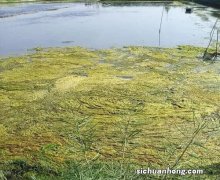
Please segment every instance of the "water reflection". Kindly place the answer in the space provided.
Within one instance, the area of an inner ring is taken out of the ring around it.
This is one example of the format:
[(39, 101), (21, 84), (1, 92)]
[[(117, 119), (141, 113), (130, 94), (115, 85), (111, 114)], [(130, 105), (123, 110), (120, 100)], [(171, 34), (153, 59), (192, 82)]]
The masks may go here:
[[(188, 44), (193, 45), (206, 46), (211, 29), (215, 21), (215, 13), (218, 14), (220, 12), (211, 8), (195, 8), (196, 7), (205, 7), (197, 4), (190, 4), (195, 9), (192, 14), (185, 14), (185, 8), (190, 5), (171, 3), (150, 3), (142, 2), (138, 3), (124, 2), (112, 3), (31, 3), (19, 4), (12, 6), (0, 6), (0, 38), (0, 55), (8, 55), (25, 53), (27, 49), (38, 47), (71, 46), (81, 46), (91, 48), (99, 48), (120, 47), (132, 45), (141, 46), (150, 46), (173, 47), (179, 45)], [(161, 20), (162, 11), (164, 11), (162, 21)]]
[(145, 2), (137, 1), (139, 2), (132, 1), (134, 2), (130, 1), (131, 2), (127, 1), (129, 2), (117, 1), (119, 2), (105, 2), (101, 3), (101, 6), (104, 7), (114, 6), (119, 7), (135, 7), (146, 6), (150, 7), (151, 6), (155, 7), (156, 6), (160, 6), (164, 5), (168, 7), (169, 5), (169, 7), (172, 6), (178, 6), (176, 5), (172, 2), (158, 2), (160, 1), (156, 2), (158, 1), (154, 2), (150, 1), (149, 2)]

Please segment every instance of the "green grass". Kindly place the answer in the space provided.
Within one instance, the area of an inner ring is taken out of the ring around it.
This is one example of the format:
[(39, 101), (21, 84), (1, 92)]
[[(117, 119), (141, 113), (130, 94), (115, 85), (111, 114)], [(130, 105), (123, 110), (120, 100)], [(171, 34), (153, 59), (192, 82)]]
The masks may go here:
[[(220, 79), (219, 74), (220, 62), (206, 62), (201, 59), (204, 49), (190, 46), (182, 46), (174, 49), (139, 47), (129, 47), (118, 49), (96, 50), (90, 50), (78, 47), (64, 48), (38, 49), (36, 53), (19, 57), (13, 57), (1, 59), (0, 64), (0, 160), (0, 175), (16, 179), (70, 179), (74, 177), (78, 179), (144, 179), (146, 175), (135, 175), (135, 169), (151, 167), (155, 169), (163, 169), (169, 166), (175, 169), (205, 169), (206, 175), (202, 176), (195, 176), (194, 179), (215, 179), (219, 174), (218, 168), (220, 163), (219, 144), (219, 123)], [(166, 178), (187, 178), (192, 179), (193, 177), (170, 176)], [(162, 177), (152, 176), (159, 179)]]

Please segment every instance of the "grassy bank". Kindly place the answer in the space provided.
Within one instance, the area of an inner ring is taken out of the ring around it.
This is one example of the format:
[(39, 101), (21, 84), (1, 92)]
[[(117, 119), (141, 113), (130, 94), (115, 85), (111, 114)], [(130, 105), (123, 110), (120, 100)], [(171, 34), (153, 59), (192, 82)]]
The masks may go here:
[(199, 3), (205, 5), (214, 7), (219, 8), (220, 8), (220, 1), (218, 0), (195, 0), (196, 3)]
[(0, 4), (3, 3), (1, 4), (8, 3), (21, 3), (36, 2), (98, 2), (95, 0), (1, 0), (0, 3)]
[[(110, 1), (108, 0), (1, 0), (0, 4), (1, 3), (12, 3), (27, 2), (57, 2), (55, 1), (60, 2), (91, 2), (106, 1)], [(152, 2), (164, 2), (177, 1), (175, 0), (130, 0), (133, 1), (144, 1), (149, 2), (147, 1)], [(128, 0), (109, 0), (112, 1), (116, 1), (121, 2), (126, 1)], [(179, 1), (185, 1), (183, 0), (176, 0)]]
[[(204, 62), (200, 58), (204, 49), (193, 47), (183, 46), (175, 49), (165, 49), (138, 47), (130, 47), (119, 49), (99, 50), (95, 51), (76, 47), (59, 49), (37, 49), (36, 53), (29, 55), (4, 59), (0, 60), (0, 163), (0, 176), (17, 179), (74, 179), (128, 179), (144, 179), (147, 175), (135, 175), (135, 169), (148, 167), (159, 169), (170, 167), (177, 169), (203, 169), (207, 175), (187, 176), (175, 176), (175, 178), (215, 179), (219, 174), (220, 157), (219, 128), (220, 76), (219, 78), (220, 63)], [(162, 177), (153, 175), (154, 179)]]
[[(9, 3), (17, 3), (34, 2), (111, 2), (116, 2), (120, 3), (125, 2), (129, 2), (129, 0), (1, 0), (0, 4)], [(220, 3), (219, 0), (211, 0), (213, 1), (207, 0), (196, 0), (192, 2), (194, 2), (200, 4), (209, 6), (213, 7), (218, 8), (220, 7)], [(191, 2), (193, 1), (185, 0), (130, 0), (130, 2), (171, 2), (175, 1), (180, 2)]]

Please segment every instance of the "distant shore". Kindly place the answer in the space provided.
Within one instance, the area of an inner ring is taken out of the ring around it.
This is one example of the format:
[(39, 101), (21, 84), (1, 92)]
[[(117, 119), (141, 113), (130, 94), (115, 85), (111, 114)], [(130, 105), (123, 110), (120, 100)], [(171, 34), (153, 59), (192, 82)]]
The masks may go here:
[[(98, 1), (102, 2), (107, 0), (2, 0), (0, 3), (0, 4), (3, 3), (16, 3), (23, 2), (21, 3), (30, 2), (52, 2), (50, 1), (55, 2), (53, 1), (60, 2), (100, 2)], [(192, 2), (194, 2), (197, 3), (213, 7), (218, 8), (220, 8), (220, 1), (218, 0), (211, 0), (213, 1), (207, 0), (196, 0)], [(165, 2), (176, 1), (174, 0), (144, 0), (143, 1), (156, 2)], [(114, 1), (128, 1), (126, 0), (111, 0)], [(182, 0), (175, 0), (177, 1), (188, 2), (186, 1)], [(142, 0), (131, 0), (134, 1), (142, 1)], [(187, 1), (190, 2), (191, 2), (193, 1), (189, 1), (189, 0)]]

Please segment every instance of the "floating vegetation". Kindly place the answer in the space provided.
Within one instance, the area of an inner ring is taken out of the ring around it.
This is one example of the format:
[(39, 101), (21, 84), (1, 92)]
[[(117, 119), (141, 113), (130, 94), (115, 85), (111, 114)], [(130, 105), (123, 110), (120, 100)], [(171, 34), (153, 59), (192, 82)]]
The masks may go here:
[[(181, 46), (175, 49), (139, 47), (128, 47), (119, 49), (97, 50), (90, 50), (78, 47), (64, 48), (38, 49), (36, 53), (23, 56), (0, 59), (0, 149), (1, 167), (0, 176), (20, 178), (45, 176), (62, 177), (62, 171), (65, 177), (75, 176), (80, 177), (84, 171), (80, 168), (86, 167), (85, 176), (103, 177), (108, 178), (113, 177), (118, 180), (128, 165), (130, 170), (139, 167), (147, 166), (161, 169), (170, 166), (186, 169), (191, 167), (195, 169), (201, 167), (217, 167), (220, 159), (219, 129), (220, 75), (220, 62), (210, 63), (202, 60), (204, 49), (190, 46)], [(91, 172), (88, 167), (93, 168), (95, 174), (87, 174)], [(111, 162), (120, 164), (112, 167)], [(107, 177), (105, 170), (112, 174)], [(99, 166), (100, 171), (96, 172)], [(100, 172), (100, 176), (96, 173)]]

